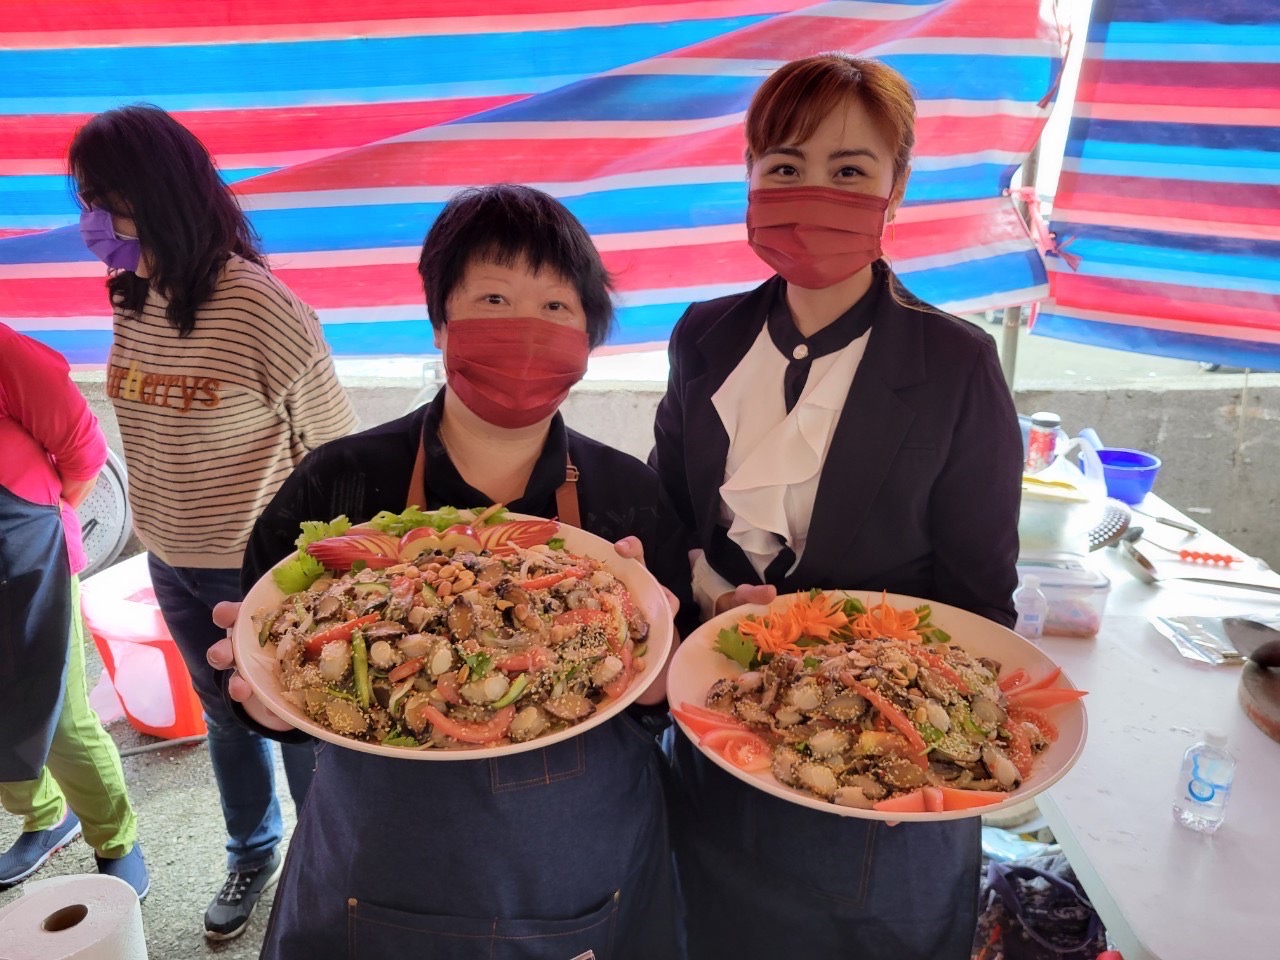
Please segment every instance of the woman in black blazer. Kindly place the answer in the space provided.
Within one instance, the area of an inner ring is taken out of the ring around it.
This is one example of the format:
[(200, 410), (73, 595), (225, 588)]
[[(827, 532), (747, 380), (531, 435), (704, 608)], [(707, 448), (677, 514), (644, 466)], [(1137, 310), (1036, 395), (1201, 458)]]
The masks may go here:
[[(880, 235), (903, 199), (914, 138), (914, 102), (904, 78), (882, 63), (834, 53), (789, 63), (764, 82), (747, 113), (750, 243), (779, 274), (751, 292), (693, 305), (676, 326), (670, 342), (670, 383), (657, 415), (653, 465), (702, 551), (693, 580), (705, 616), (736, 603), (809, 588), (885, 589), (951, 604), (1012, 626), (1022, 451), (1016, 415), (989, 335), (910, 296), (880, 257)], [(686, 900), (690, 958), (848, 957), (860, 960), (960, 960), (970, 955), (980, 866), (980, 820), (898, 825), (834, 816), (783, 802), (727, 776), (677, 732), (670, 743), (677, 777), (678, 864)]]

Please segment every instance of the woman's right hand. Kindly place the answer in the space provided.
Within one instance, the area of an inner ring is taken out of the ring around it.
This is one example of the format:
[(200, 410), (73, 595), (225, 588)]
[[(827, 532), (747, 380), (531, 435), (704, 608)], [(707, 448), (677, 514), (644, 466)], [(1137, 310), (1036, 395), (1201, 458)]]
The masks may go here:
[(772, 603), (777, 597), (777, 588), (769, 584), (761, 585), (744, 584), (738, 586), (732, 591), (721, 594), (716, 600), (715, 611), (717, 615), (739, 606), (750, 604), (766, 605)]
[[(232, 671), (228, 683), (228, 692), (233, 700), (239, 702), (251, 719), (262, 726), (272, 730), (285, 731), (293, 729), (293, 725), (273, 712), (254, 696), (252, 688), (235, 670), (234, 652), (231, 638), (229, 633), (225, 638), (217, 642), (207, 650), (206, 659), (214, 669)], [(213, 611), (213, 619), (216, 625), (228, 630), (234, 627), (241, 604), (223, 601), (217, 604)]]
[(703, 549), (695, 549), (688, 552), (693, 579), (694, 594), (699, 603), (704, 617), (715, 616), (742, 605), (749, 604), (767, 605), (777, 598), (777, 590), (773, 585), (742, 584), (732, 589), (730, 583), (718, 575), (706, 562)]

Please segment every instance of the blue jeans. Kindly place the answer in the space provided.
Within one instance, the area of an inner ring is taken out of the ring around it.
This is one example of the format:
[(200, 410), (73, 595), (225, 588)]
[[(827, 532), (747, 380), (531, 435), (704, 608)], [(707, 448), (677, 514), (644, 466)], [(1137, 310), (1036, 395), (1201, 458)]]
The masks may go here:
[[(212, 609), (219, 601), (242, 601), (239, 569), (174, 568), (152, 555), (148, 557), (151, 581), (168, 629), (183, 657), (204, 710), (211, 761), (218, 787), (227, 833), (228, 870), (251, 870), (266, 864), (283, 838), (282, 815), (275, 793), (273, 760), (270, 742), (242, 725), (225, 704), (218, 674), (206, 661), (207, 650), (226, 633), (212, 622)], [(290, 792), (296, 807), (300, 811), (314, 772), (315, 756), (313, 744), (280, 745)]]

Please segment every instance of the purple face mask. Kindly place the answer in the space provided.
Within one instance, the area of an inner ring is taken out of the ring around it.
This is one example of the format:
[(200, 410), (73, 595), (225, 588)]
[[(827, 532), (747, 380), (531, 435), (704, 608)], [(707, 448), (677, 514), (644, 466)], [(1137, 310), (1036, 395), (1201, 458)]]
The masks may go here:
[(82, 211), (80, 218), (80, 232), (86, 247), (110, 268), (136, 272), (140, 261), (141, 251), (140, 241), (135, 237), (122, 237), (114, 231), (110, 211), (92, 207)]

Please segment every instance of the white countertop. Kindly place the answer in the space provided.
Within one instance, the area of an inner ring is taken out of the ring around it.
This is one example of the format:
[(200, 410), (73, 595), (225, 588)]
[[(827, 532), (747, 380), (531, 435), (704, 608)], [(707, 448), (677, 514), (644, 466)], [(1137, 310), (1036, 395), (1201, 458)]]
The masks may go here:
[[(1220, 615), (1278, 611), (1280, 596), (1188, 583), (1143, 584), (1130, 575), (1109, 548), (1090, 555), (1087, 562), (1110, 576), (1112, 587), (1101, 632), (1093, 639), (1045, 637), (1041, 647), (1085, 690), (1090, 732), (1084, 752), (1070, 773), (1036, 801), (1126, 960), (1277, 960), (1280, 956), (1280, 746), (1251, 723), (1237, 702), (1240, 665), (1209, 666), (1185, 659), (1147, 621), (1147, 616)], [(1224, 823), (1212, 837), (1188, 830), (1174, 821), (1171, 810), (1182, 754), (1208, 725), (1224, 729), (1238, 765)], [(1158, 541), (1175, 545), (1181, 534), (1137, 517)], [(1144, 509), (1180, 516), (1149, 498)]]

